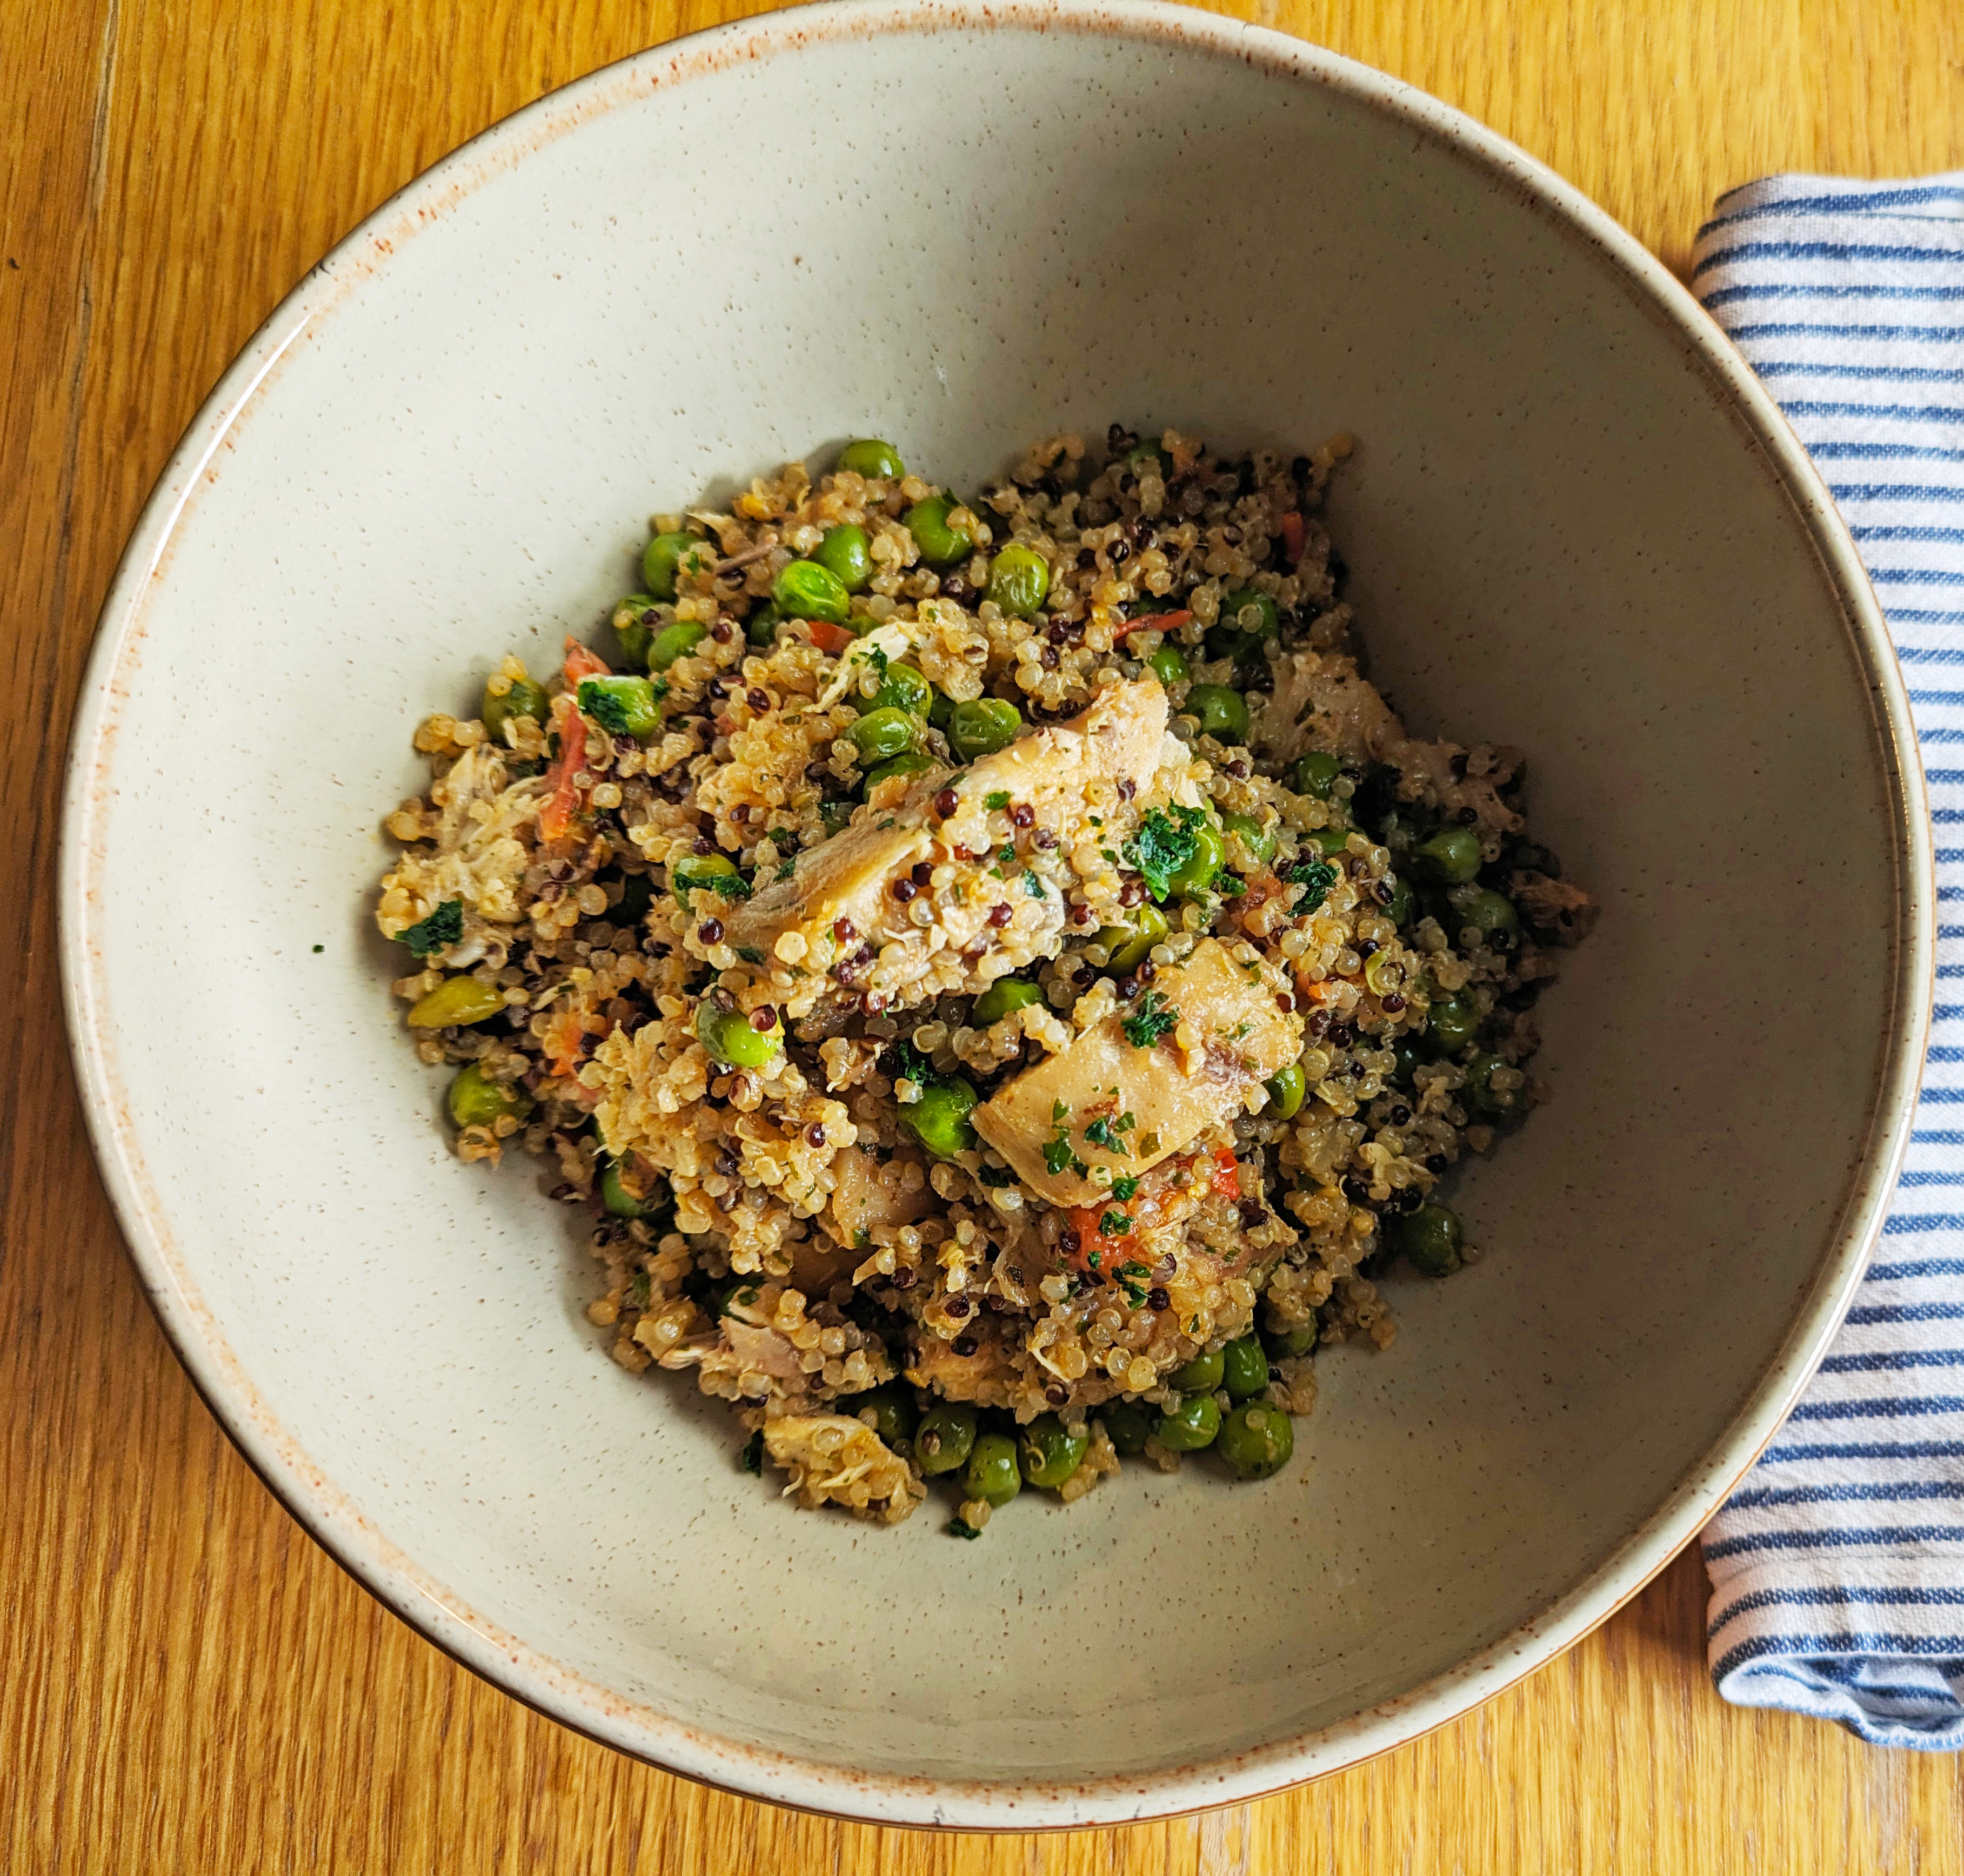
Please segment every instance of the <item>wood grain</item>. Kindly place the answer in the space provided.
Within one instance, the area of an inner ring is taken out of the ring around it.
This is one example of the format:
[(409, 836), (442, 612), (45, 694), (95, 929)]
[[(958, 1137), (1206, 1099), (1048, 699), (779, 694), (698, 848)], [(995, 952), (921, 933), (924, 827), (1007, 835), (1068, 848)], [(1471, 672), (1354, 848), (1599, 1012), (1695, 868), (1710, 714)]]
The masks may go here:
[[(1692, 1554), (1564, 1659), (1455, 1725), (1372, 1764), (1275, 1800), (1167, 1824), (1065, 1836), (958, 1839), (836, 1825), (709, 1793), (576, 1740), (464, 1674), (380, 1609), (298, 1532), (217, 1432), (146, 1310), (87, 1155), (61, 1036), (50, 910), (60, 753), (94, 621), (120, 546), (172, 444), (231, 355), (313, 260), (391, 191), (485, 123), (618, 55), (756, 8), (709, 0), (65, 0), (0, 7), (0, 606), (8, 707), (0, 712), (0, 787), (14, 836), (0, 854), (5, 1136), (0, 1137), (0, 1865), (10, 1872), (151, 1871), (960, 1872), (1366, 1872), (1845, 1871), (1964, 1874), (1964, 1776), (1956, 1760), (1873, 1752), (1819, 1724), (1724, 1708), (1703, 1676), (1702, 1570)], [(1550, 162), (1677, 267), (1716, 191), (1776, 167), (1892, 175), (1964, 163), (1964, 14), (1946, 0), (1247, 0), (1225, 9), (1366, 59), (1455, 102)]]

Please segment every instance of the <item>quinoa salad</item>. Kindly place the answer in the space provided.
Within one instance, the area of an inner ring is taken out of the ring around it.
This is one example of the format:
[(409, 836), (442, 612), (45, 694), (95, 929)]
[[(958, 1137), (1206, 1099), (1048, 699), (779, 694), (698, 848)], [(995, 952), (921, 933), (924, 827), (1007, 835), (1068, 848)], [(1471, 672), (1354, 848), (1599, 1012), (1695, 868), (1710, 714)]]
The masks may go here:
[(409, 964), (394, 987), (421, 1060), (445, 1068), (456, 1153), (496, 1166), (512, 1147), (542, 1160), (552, 1198), (591, 1214), (596, 1291), (588, 1310), (624, 1368), (684, 1374), (730, 1406), (740, 1459), (801, 1504), (897, 1523), (935, 1496), (945, 1528), (972, 1538), (1019, 1493), (1073, 1502), (1131, 1464), (1171, 1470), (1195, 1454), (1224, 1480), (1262, 1480), (1287, 1467), (1329, 1348), (1392, 1342), (1386, 1273), (1443, 1279), (1478, 1255), (1440, 1188), (1465, 1156), (1486, 1153), (1537, 1103), (1536, 1002), (1595, 909), (1523, 822), (1520, 750), (1415, 739), (1363, 672), (1323, 500), (1349, 438), (1298, 454), (1220, 454), (1173, 430), (1146, 439), (1115, 425), (1097, 445), (1058, 436), (979, 491), (925, 480), (886, 441), (856, 441), (817, 479), (794, 463), (714, 510), (656, 516), (634, 594), (549, 673), (505, 657), (470, 717), (431, 716), (414, 736), (433, 779), (386, 819), (402, 850), (381, 883), (377, 922)]

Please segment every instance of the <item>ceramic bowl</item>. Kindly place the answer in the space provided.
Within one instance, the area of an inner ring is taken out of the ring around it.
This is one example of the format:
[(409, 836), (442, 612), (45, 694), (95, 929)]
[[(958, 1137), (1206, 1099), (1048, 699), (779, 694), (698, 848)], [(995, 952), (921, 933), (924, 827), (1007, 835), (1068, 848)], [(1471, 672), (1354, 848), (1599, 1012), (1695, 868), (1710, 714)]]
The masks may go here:
[[(211, 1407), (285, 1505), (361, 1580), (441, 1647), (538, 1708), (625, 1751), (746, 1793), (865, 1818), (1003, 1828), (1115, 1820), (1248, 1796), (1358, 1759), (1455, 1715), (1583, 1634), (1686, 1542), (1772, 1430), (1831, 1332), (1892, 1183), (1919, 1055), (1932, 941), (1929, 858), (1905, 703), (1873, 598), (1821, 486), (1766, 397), (1681, 290), (1636, 244), (1548, 172), (1463, 117), (1391, 80), (1276, 34), (1175, 8), (871, 2), (733, 25), (598, 72), (485, 134), (389, 203), (307, 277), (229, 372), (163, 478), (113, 589), (80, 708), (67, 799), (63, 937), (75, 1048), (105, 1175), (159, 1315)], [(1263, 1487), (1138, 1470), (1073, 1509), (1025, 1503), (974, 1543), (794, 1512), (736, 1466), (731, 1423), (686, 1388), (624, 1374), (586, 1323), (586, 1260), (529, 1169), (493, 1175), (450, 1156), (437, 1076), (405, 1045), (371, 912), (385, 811), (421, 784), (410, 732), (430, 709), (465, 710), (505, 651), (546, 666), (565, 629), (595, 627), (626, 582), (648, 515), (862, 433), (971, 483), (1039, 435), (1121, 420), (1247, 446), (1358, 435), (1333, 511), (1375, 669), (1415, 724), (1529, 750), (1535, 823), (1605, 909), (1543, 1009), (1551, 1104), (1459, 1188), (1484, 1261), (1450, 1283), (1392, 1281), (1403, 1332), (1389, 1353), (1332, 1352), (1292, 1468)]]

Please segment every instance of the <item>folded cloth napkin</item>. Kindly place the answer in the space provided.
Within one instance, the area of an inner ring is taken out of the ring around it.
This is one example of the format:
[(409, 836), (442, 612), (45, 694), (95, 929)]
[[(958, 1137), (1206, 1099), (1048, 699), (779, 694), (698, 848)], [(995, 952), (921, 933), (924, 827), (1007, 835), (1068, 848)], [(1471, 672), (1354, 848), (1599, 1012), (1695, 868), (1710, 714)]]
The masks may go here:
[[(1964, 922), (1940, 922), (1935, 1022), (1905, 1169), (1876, 1254), (1841, 1331), (1787, 1424), (1704, 1534), (1713, 1591), (1708, 1637), (1711, 1673), (1726, 1699), (1835, 1719), (1870, 1743), (1935, 1750), (1964, 1748)], [(1693, 287), (1766, 383), (1824, 473), (1871, 574), (1901, 659), (1924, 758), (1935, 826), (1940, 919), (1964, 912), (1964, 171), (1913, 181), (1862, 184), (1808, 175), (1777, 176), (1724, 195), (1698, 237)]]

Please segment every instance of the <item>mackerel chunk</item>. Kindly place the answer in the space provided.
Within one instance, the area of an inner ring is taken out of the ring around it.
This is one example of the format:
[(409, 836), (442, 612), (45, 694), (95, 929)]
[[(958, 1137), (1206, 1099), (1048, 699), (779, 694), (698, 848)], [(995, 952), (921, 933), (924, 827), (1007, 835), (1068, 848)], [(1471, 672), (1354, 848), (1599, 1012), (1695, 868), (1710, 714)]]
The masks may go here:
[[(727, 942), (740, 951), (753, 948), (792, 979), (784, 1005), (794, 1019), (830, 996), (876, 993), (891, 1005), (906, 1005), (948, 993), (976, 993), (1000, 976), (1061, 948), (1069, 889), (1081, 883), (1070, 862), (1081, 841), (1114, 848), (1136, 829), (1167, 743), (1167, 699), (1157, 679), (1147, 677), (1108, 688), (1076, 719), (1038, 729), (961, 771), (928, 771), (896, 797), (862, 805), (840, 833), (798, 855), (791, 871), (724, 916)], [(1004, 840), (990, 829), (1004, 803), (1034, 810), (1029, 827)], [(942, 877), (897, 899), (893, 887), (923, 865)], [(958, 797), (953, 813), (936, 814), (936, 797), (951, 787)], [(1134, 798), (1121, 801), (1117, 784), (1134, 782)], [(1032, 836), (1042, 829), (1056, 838), (1040, 848)]]
[[(1296, 1059), (1304, 1044), (1300, 1019), (1281, 1010), (1277, 997), (1288, 986), (1281, 973), (1265, 963), (1240, 964), (1218, 940), (1202, 940), (1183, 964), (1160, 971), (1151, 989), (1159, 1001), (1123, 1005), (1057, 1054), (1019, 1074), (971, 1114), (972, 1124), (1031, 1189), (1060, 1206), (1090, 1205), (1106, 1195), (1085, 1173), (1102, 1165), (1116, 1175), (1139, 1174), (1243, 1111), (1252, 1089)], [(1154, 1037), (1154, 1018), (1176, 1015), (1176, 1022)]]

